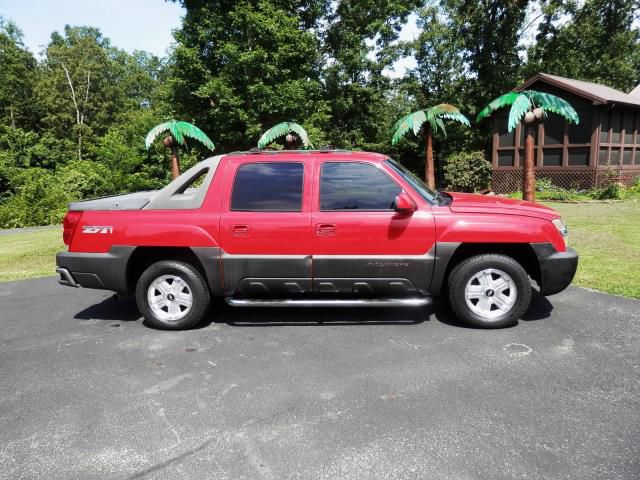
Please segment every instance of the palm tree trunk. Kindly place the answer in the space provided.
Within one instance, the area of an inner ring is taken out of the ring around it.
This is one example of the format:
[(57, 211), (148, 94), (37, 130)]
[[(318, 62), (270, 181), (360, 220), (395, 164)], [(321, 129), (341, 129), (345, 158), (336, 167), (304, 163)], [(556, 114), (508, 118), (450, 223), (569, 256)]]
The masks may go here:
[(431, 128), (427, 125), (425, 128), (426, 161), (425, 162), (425, 182), (430, 188), (435, 189), (435, 176), (434, 172), (433, 151), (433, 137)]
[(534, 141), (533, 132), (534, 124), (525, 124), (525, 136), (523, 174), (523, 200), (530, 201), (535, 201), (535, 182), (534, 159)]
[(178, 149), (177, 145), (174, 144), (171, 148), (171, 163), (172, 179), (173, 179), (177, 178), (180, 174), (180, 166), (178, 153)]

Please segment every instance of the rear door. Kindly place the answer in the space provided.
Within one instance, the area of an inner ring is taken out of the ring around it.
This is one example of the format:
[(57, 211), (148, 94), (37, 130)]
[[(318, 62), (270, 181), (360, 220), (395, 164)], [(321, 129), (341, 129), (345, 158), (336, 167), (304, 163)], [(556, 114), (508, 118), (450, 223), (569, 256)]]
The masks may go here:
[(312, 163), (308, 157), (294, 160), (278, 160), (276, 156), (244, 155), (229, 159), (222, 205), (221, 226), (222, 267), (226, 294), (239, 293), (257, 296), (302, 293), (311, 290), (311, 175)]
[[(346, 293), (361, 295), (373, 294), (406, 295), (426, 292), (431, 278), (434, 260), (434, 221), (430, 206), (418, 201), (418, 210), (412, 214), (400, 214), (393, 209), (395, 197), (404, 190), (399, 179), (383, 169), (380, 164), (363, 161), (342, 161), (328, 160), (318, 157), (315, 168), (316, 188), (312, 217), (312, 239), (314, 289), (321, 292)], [(416, 202), (415, 193), (407, 192)]]

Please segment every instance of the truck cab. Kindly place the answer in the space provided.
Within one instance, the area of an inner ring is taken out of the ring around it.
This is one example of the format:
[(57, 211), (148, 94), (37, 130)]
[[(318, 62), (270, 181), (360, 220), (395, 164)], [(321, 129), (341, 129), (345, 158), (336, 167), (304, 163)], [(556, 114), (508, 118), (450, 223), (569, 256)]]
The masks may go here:
[(193, 328), (207, 314), (213, 296), (223, 297), (230, 306), (381, 306), (420, 307), (443, 295), (459, 319), (478, 327), (512, 326), (527, 309), (531, 296), (531, 279), (536, 282), (542, 295), (557, 293), (570, 284), (577, 267), (577, 253), (567, 246), (567, 228), (554, 210), (539, 204), (489, 196), (433, 191), (399, 163), (381, 154), (333, 150), (237, 152), (205, 159), (161, 190), (72, 203), (64, 221), (64, 238), (69, 250), (56, 256), (61, 284), (77, 287), (110, 289), (120, 293), (134, 293), (140, 311), (150, 324), (163, 329)]

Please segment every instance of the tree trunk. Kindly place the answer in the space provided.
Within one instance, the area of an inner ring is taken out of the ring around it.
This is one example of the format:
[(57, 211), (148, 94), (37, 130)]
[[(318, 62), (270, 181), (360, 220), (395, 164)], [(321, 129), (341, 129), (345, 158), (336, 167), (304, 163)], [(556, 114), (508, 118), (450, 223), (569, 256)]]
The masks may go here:
[(525, 124), (525, 141), (524, 152), (523, 175), (523, 200), (530, 201), (535, 201), (535, 182), (534, 159), (534, 141), (533, 132), (534, 124)]
[(431, 127), (427, 126), (425, 128), (426, 161), (425, 162), (425, 182), (430, 188), (435, 189), (435, 176), (434, 172), (433, 151), (433, 139)]
[(171, 148), (171, 163), (172, 179), (173, 179), (177, 178), (180, 174), (180, 166), (178, 153), (178, 149), (177, 145), (173, 145)]

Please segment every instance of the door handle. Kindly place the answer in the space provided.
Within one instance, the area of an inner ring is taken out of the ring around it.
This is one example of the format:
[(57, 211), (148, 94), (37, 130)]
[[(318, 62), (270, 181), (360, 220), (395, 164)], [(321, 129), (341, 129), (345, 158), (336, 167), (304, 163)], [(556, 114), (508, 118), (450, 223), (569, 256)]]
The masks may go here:
[(245, 236), (249, 234), (249, 226), (247, 225), (233, 225), (230, 227), (231, 233), (234, 236)]
[(316, 230), (316, 235), (322, 236), (326, 236), (335, 235), (337, 231), (336, 225), (334, 224), (317, 224), (316, 227), (315, 232)]

